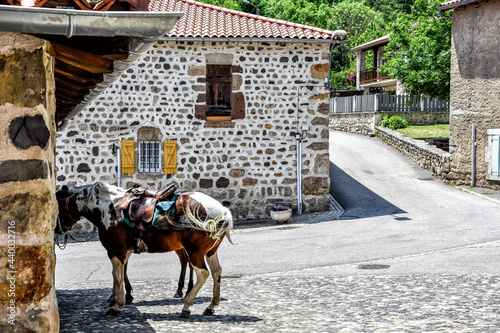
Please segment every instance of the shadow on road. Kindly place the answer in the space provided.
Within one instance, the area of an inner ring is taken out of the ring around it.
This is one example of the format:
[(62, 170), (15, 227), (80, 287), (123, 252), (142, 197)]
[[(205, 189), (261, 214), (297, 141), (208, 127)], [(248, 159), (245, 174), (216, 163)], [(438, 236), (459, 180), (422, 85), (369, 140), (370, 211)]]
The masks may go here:
[(366, 187), (354, 179), (333, 163), (330, 161), (330, 193), (345, 210), (342, 219), (348, 219), (363, 218), (399, 214), (405, 214), (406, 212), (389, 202)]
[[(60, 332), (98, 332), (102, 333), (119, 332), (157, 332), (148, 321), (158, 322), (162, 321), (179, 322), (226, 322), (230, 323), (241, 322), (259, 322), (261, 318), (250, 316), (226, 315), (203, 316), (194, 312), (187, 320), (179, 317), (183, 302), (183, 299), (169, 299), (137, 300), (132, 304), (124, 306), (117, 316), (106, 316), (105, 314), (108, 309), (107, 299), (112, 293), (110, 288), (96, 289), (56, 290), (59, 308), (60, 324)], [(211, 299), (210, 297), (200, 297), (196, 299), (197, 303), (204, 303), (208, 305)]]

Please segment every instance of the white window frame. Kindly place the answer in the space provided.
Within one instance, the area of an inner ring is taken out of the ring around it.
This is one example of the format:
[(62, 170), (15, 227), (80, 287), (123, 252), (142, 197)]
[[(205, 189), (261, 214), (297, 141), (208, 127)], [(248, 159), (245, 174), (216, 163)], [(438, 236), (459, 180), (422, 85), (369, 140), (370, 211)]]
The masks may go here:
[(488, 163), (488, 174), (486, 178), (489, 180), (500, 180), (500, 129), (487, 129), (488, 141), (488, 146), (486, 149), (486, 160)]
[(162, 155), (162, 146), (160, 141), (138, 141), (138, 173), (161, 173), (162, 171), (161, 159)]

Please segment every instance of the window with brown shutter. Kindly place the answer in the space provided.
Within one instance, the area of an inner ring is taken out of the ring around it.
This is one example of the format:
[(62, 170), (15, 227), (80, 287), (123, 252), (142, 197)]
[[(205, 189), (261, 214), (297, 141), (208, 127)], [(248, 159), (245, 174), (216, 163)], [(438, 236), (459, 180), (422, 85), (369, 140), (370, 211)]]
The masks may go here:
[(231, 120), (231, 114), (232, 110), (231, 106), (232, 94), (232, 65), (217, 65), (207, 64), (206, 89), (206, 120)]

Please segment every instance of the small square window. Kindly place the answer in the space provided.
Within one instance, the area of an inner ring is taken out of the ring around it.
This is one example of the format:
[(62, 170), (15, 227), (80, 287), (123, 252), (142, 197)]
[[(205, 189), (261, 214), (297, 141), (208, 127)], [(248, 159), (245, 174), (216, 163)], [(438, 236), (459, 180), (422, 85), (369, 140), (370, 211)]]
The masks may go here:
[(154, 141), (140, 141), (138, 155), (139, 153), (139, 166), (138, 171), (141, 173), (161, 173), (160, 142)]

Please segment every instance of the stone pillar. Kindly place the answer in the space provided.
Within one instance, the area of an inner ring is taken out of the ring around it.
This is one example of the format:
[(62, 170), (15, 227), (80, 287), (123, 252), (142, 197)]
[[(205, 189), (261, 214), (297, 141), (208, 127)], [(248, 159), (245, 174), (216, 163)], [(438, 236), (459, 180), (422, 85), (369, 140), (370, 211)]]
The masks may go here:
[(0, 33), (0, 293), (0, 332), (59, 332), (59, 321), (54, 282), (55, 257), (54, 252), (54, 229), (57, 210), (55, 195), (55, 91), (52, 59), (46, 52), (46, 42), (37, 38), (16, 33)]

